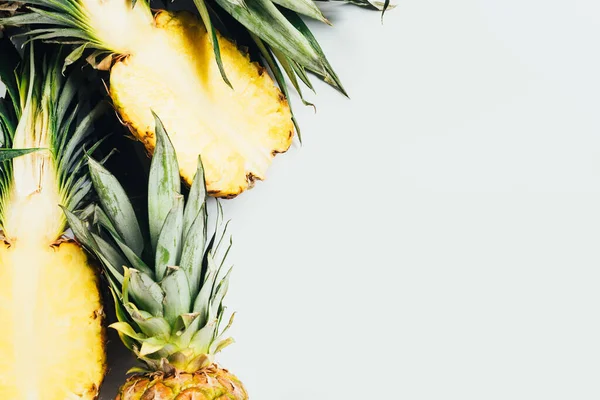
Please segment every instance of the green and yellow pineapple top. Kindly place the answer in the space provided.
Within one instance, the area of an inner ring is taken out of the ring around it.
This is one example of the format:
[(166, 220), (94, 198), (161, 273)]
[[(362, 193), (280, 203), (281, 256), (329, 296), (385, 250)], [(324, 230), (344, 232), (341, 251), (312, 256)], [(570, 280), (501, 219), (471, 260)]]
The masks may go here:
[[(103, 263), (108, 281), (114, 295), (118, 321), (110, 326), (117, 330), (124, 344), (136, 355), (144, 365), (131, 371), (139, 373), (121, 389), (121, 399), (137, 399), (144, 390), (153, 393), (156, 399), (172, 399), (183, 390), (187, 390), (186, 394), (201, 393), (208, 399), (226, 398), (235, 399), (246, 399), (247, 395), (240, 382), (232, 375), (214, 365), (214, 355), (233, 342), (225, 335), (234, 317), (222, 328), (225, 311), (223, 299), (228, 289), (230, 269), (226, 269), (225, 259), (231, 243), (225, 239), (225, 229), (209, 229), (203, 168), (200, 161), (186, 202), (181, 192), (179, 170), (174, 148), (157, 117), (157, 145), (150, 169), (148, 192), (148, 214), (146, 220), (138, 222), (134, 209), (125, 192), (115, 177), (98, 162), (89, 160), (90, 174), (100, 201), (87, 223), (71, 212), (66, 213), (77, 238)], [(215, 225), (220, 226), (220, 211)]]
[(94, 150), (88, 143), (92, 133), (92, 123), (105, 107), (88, 108), (87, 96), (81, 96), (83, 87), (76, 74), (63, 75), (64, 49), (41, 49), (42, 45), (26, 45), (22, 61), (9, 39), (0, 39), (0, 78), (8, 90), (0, 105), (0, 293), (0, 399), (56, 400), (96, 398), (105, 372), (103, 313), (96, 273), (82, 248), (65, 234), (66, 220), (60, 206), (73, 211), (86, 205), (85, 199), (93, 186), (87, 172), (84, 149)]

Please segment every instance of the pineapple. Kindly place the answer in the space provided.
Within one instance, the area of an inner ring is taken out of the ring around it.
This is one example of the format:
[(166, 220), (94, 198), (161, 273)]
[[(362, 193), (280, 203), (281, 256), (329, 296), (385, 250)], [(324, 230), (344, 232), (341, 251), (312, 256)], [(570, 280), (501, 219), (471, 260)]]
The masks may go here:
[(0, 77), (7, 88), (6, 99), (0, 99), (0, 216), (0, 232), (3, 240), (0, 246), (0, 327), (0, 399), (31, 400), (96, 399), (105, 371), (103, 311), (95, 270), (83, 249), (76, 242), (64, 236), (67, 222), (59, 205), (71, 210), (79, 207), (92, 186), (83, 167), (82, 150), (94, 119), (102, 110), (100, 106), (83, 115), (84, 104), (74, 105), (78, 90), (76, 76), (63, 77), (61, 51), (54, 51), (55, 56), (28, 48), (20, 67), (16, 69), (20, 58), (7, 38), (0, 40)]
[[(28, 12), (0, 19), (0, 24), (33, 27), (29, 34), (33, 39), (69, 42), (78, 44), (67, 59), (67, 64), (83, 56), (88, 49), (95, 49), (87, 58), (97, 68), (110, 70), (110, 95), (121, 119), (145, 146), (149, 153), (153, 153), (156, 143), (154, 120), (151, 109), (161, 117), (177, 152), (181, 175), (187, 184), (191, 184), (196, 168), (198, 154), (203, 155), (208, 193), (218, 197), (234, 197), (253, 185), (256, 180), (263, 180), (274, 156), (287, 150), (292, 142), (295, 123), (287, 99), (286, 75), (301, 97), (300, 80), (313, 89), (306, 71), (312, 72), (345, 94), (341, 83), (300, 14), (328, 23), (313, 0), (194, 0), (200, 17), (187, 13), (161, 10), (154, 14), (145, 0), (22, 0), (29, 7)], [(262, 56), (262, 64), (269, 66), (281, 90), (277, 87), (262, 65), (251, 61), (247, 52), (235, 43), (236, 39)], [(388, 2), (353, 0), (348, 2), (362, 6), (385, 8)], [(222, 36), (217, 27), (230, 33), (229, 38)]]
[[(227, 292), (230, 270), (224, 271), (225, 260), (231, 244), (223, 246), (226, 229), (216, 229), (208, 239), (206, 189), (202, 164), (198, 158), (197, 170), (186, 203), (181, 193), (179, 169), (174, 147), (158, 117), (155, 122), (157, 140), (155, 152), (150, 168), (147, 221), (138, 222), (132, 205), (116, 178), (99, 163), (93, 160), (89, 161), (90, 175), (100, 203), (87, 219), (67, 210), (67, 218), (78, 240), (102, 262), (114, 299), (118, 321), (109, 326), (117, 330), (125, 346), (136, 354), (142, 365), (131, 370), (135, 373), (120, 389), (117, 400), (146, 399), (165, 400), (172, 399), (217, 399), (246, 400), (248, 396), (241, 382), (233, 375), (214, 363), (214, 356), (233, 341), (225, 335), (233, 320), (233, 314), (225, 328), (220, 329), (225, 313), (223, 299)], [(220, 211), (217, 217), (217, 228), (221, 217)]]

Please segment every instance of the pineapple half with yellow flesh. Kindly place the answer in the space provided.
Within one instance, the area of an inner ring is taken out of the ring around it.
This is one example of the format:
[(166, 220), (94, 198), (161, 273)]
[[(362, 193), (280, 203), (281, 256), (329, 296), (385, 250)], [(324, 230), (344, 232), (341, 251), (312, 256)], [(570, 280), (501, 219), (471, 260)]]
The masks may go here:
[(91, 123), (102, 108), (97, 108), (84, 115), (75, 104), (78, 89), (75, 78), (64, 78), (61, 71), (64, 58), (38, 52), (29, 47), (20, 66), (15, 70), (19, 58), (8, 39), (2, 39), (0, 45), (0, 77), (7, 88), (7, 95), (0, 102), (0, 136), (2, 143), (0, 154), (4, 160), (18, 149), (40, 149), (0, 163), (0, 227), (3, 240), (0, 247), (0, 399), (29, 400), (96, 399), (105, 371), (103, 312), (96, 273), (85, 252), (77, 243), (63, 236), (66, 226), (66, 220), (60, 205), (72, 210), (77, 208), (92, 187), (82, 162), (82, 147), (90, 132)]
[[(219, 34), (215, 35), (220, 45), (220, 58), (231, 87), (223, 80), (215, 58), (211, 40), (203, 23), (191, 13), (160, 11), (155, 15), (144, 1), (137, 2), (133, 8), (129, 0), (70, 0), (58, 3), (50, 0), (40, 2), (49, 8), (58, 7), (54, 12), (31, 8), (41, 13), (14, 16), (13, 23), (36, 17), (45, 22), (54, 17), (57, 25), (64, 25), (63, 19), (70, 19), (70, 23), (81, 23), (85, 30), (61, 32), (66, 36), (85, 37), (91, 47), (97, 47), (114, 54), (114, 62), (110, 63), (110, 95), (121, 119), (152, 154), (156, 142), (154, 121), (151, 110), (159, 115), (169, 131), (180, 162), (181, 175), (188, 184), (192, 182), (199, 153), (203, 155), (206, 171), (207, 186), (210, 194), (221, 197), (233, 197), (250, 187), (255, 180), (264, 179), (268, 167), (277, 153), (285, 152), (291, 146), (294, 128), (287, 100), (263, 67), (250, 61), (249, 56), (232, 42)], [(43, 39), (53, 35), (43, 34), (36, 37)], [(29, 4), (41, 4), (36, 0)]]
[[(344, 89), (319, 45), (300, 15), (328, 22), (313, 0), (194, 0), (200, 19), (190, 13), (161, 11), (154, 14), (145, 0), (22, 0), (29, 9), (24, 13), (0, 19), (0, 24), (32, 27), (27, 34), (38, 40), (64, 41), (77, 46), (69, 56), (67, 63), (87, 55), (86, 51), (96, 49), (87, 59), (99, 68), (110, 69), (110, 94), (123, 122), (127, 124), (135, 136), (144, 143), (149, 152), (153, 152), (156, 140), (151, 109), (159, 115), (168, 131), (178, 155), (182, 177), (190, 185), (198, 155), (202, 154), (206, 172), (206, 183), (209, 194), (220, 197), (233, 197), (250, 187), (255, 180), (263, 180), (275, 154), (285, 152), (291, 145), (295, 122), (286, 98), (288, 93), (285, 76), (302, 97), (299, 81), (312, 88), (307, 72), (312, 72), (343, 93)], [(247, 53), (230, 40), (232, 36), (256, 51), (262, 64), (269, 67), (281, 90), (275, 84), (263, 66), (251, 61)], [(374, 8), (385, 8), (387, 2), (353, 0), (349, 3)], [(227, 39), (217, 31), (216, 26), (232, 35)]]
[[(233, 90), (221, 77), (205, 27), (192, 14), (161, 11), (153, 17), (148, 14), (148, 23), (139, 25), (139, 31), (148, 42), (143, 46), (125, 42), (118, 46), (129, 56), (114, 64), (110, 77), (110, 95), (122, 119), (151, 152), (155, 146), (154, 124), (151, 109), (158, 114), (169, 131), (180, 162), (181, 176), (190, 185), (196, 168), (198, 155), (202, 153), (207, 171), (207, 185), (211, 194), (221, 197), (233, 197), (246, 189), (257, 179), (264, 179), (268, 167), (277, 153), (285, 152), (291, 146), (294, 130), (288, 102), (263, 67), (250, 61), (249, 56), (238, 49), (234, 43), (218, 35), (224, 67)], [(143, 10), (144, 3), (140, 2), (134, 11), (124, 11), (131, 14)], [(156, 62), (162, 59), (169, 62)]]
[[(202, 163), (198, 160), (197, 169), (187, 200), (182, 196), (176, 154), (161, 122), (156, 119), (157, 145), (150, 169), (148, 192), (148, 210), (147, 221), (139, 223), (129, 198), (115, 177), (97, 162), (89, 160), (90, 174), (100, 203), (87, 221), (66, 210), (66, 214), (76, 236), (103, 264), (114, 297), (118, 321), (111, 325), (119, 334), (124, 343), (144, 365), (131, 371), (136, 373), (120, 388), (117, 400), (152, 399), (156, 400), (193, 399), (214, 400), (218, 399), (245, 400), (249, 397), (241, 382), (234, 375), (214, 364), (214, 355), (233, 342), (224, 335), (232, 322), (232, 316), (224, 329), (220, 328), (225, 312), (223, 301), (228, 289), (230, 270), (225, 270), (225, 260), (232, 241), (224, 240), (226, 228), (220, 230), (221, 213), (217, 217), (217, 226), (208, 239), (206, 191)], [(147, 232), (142, 231), (143, 226), (148, 226)]]

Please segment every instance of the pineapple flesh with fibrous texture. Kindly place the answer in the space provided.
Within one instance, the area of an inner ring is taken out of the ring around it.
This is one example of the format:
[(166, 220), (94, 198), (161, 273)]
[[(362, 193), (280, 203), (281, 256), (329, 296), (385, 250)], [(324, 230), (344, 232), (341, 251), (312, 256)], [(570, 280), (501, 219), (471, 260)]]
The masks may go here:
[(197, 159), (197, 169), (186, 202), (181, 193), (179, 170), (175, 150), (160, 120), (155, 118), (157, 142), (149, 173), (147, 222), (139, 223), (132, 204), (116, 178), (98, 162), (89, 159), (90, 174), (99, 202), (92, 214), (82, 218), (66, 210), (67, 219), (77, 238), (103, 264), (114, 299), (118, 321), (111, 325), (118, 333), (126, 347), (136, 355), (144, 366), (131, 369), (135, 374), (119, 389), (118, 400), (150, 399), (160, 400), (189, 399), (215, 400), (219, 399), (246, 400), (248, 396), (241, 382), (233, 375), (213, 362), (214, 356), (233, 341), (225, 335), (233, 320), (232, 314), (226, 327), (221, 328), (225, 313), (223, 301), (228, 289), (231, 269), (225, 269), (225, 260), (232, 242), (225, 239), (227, 227), (220, 229), (222, 214), (217, 202), (216, 227), (209, 237), (207, 194), (202, 163)]
[[(202, 153), (207, 172), (207, 185), (211, 194), (222, 197), (229, 197), (239, 194), (257, 179), (263, 179), (274, 155), (288, 150), (293, 136), (293, 124), (286, 99), (262, 67), (254, 63), (231, 42), (219, 36), (221, 54), (227, 75), (234, 89), (230, 88), (223, 80), (217, 67), (205, 27), (192, 14), (161, 11), (155, 17), (154, 25), (145, 28), (155, 45), (132, 49), (129, 56), (113, 66), (110, 79), (110, 93), (116, 108), (133, 133), (152, 151), (155, 145), (154, 126), (151, 110), (158, 114), (169, 131), (178, 156), (182, 176), (189, 185), (192, 181), (198, 155)], [(159, 63), (159, 59), (168, 59), (169, 63)]]
[[(3, 242), (0, 246), (0, 381), (0, 399), (35, 400), (96, 399), (105, 370), (103, 312), (96, 273), (84, 251), (76, 242), (63, 236), (66, 226), (66, 220), (60, 206), (76, 209), (92, 187), (84, 172), (81, 147), (90, 132), (90, 124), (102, 108), (97, 108), (84, 115), (74, 104), (77, 93), (76, 81), (61, 75), (63, 58), (38, 52), (29, 47), (20, 66), (15, 70), (19, 58), (8, 39), (2, 39), (0, 46), (1, 55), (0, 76), (7, 87), (6, 99), (0, 99), (0, 136), (2, 143), (0, 170), (0, 226)], [(20, 152), (24, 154), (10, 160), (4, 156)], [(32, 149), (27, 151), (11, 149)]]
[[(195, 169), (195, 163), (199, 154), (203, 155), (208, 193), (218, 197), (234, 197), (251, 186), (255, 180), (263, 180), (275, 154), (287, 151), (292, 142), (294, 129), (299, 133), (288, 102), (288, 80), (302, 98), (300, 82), (313, 89), (307, 73), (311, 72), (345, 94), (344, 89), (319, 45), (300, 15), (328, 22), (313, 0), (194, 0), (200, 17), (184, 12), (158, 11), (155, 15), (145, 0), (22, 0), (29, 9), (12, 17), (0, 18), (0, 25), (27, 26), (33, 29), (27, 33), (34, 39), (60, 41), (78, 45), (68, 57), (68, 63), (93, 51), (87, 58), (95, 67), (111, 70), (109, 91), (121, 119), (152, 154), (155, 144), (153, 110), (162, 118), (178, 154), (182, 178), (190, 185)], [(365, 0), (347, 1), (361, 6), (383, 8), (386, 4)], [(253, 50), (258, 61), (253, 63), (242, 45)], [(265, 70), (267, 65), (270, 69), (279, 89)], [(228, 37), (222, 36), (216, 28), (228, 33)]]
[(76, 4), (83, 12), (73, 17), (75, 21), (84, 17), (92, 47), (106, 49), (115, 55), (111, 68), (110, 95), (121, 119), (138, 139), (142, 141), (150, 153), (154, 152), (155, 140), (152, 110), (161, 117), (170, 133), (179, 158), (182, 177), (189, 185), (194, 175), (197, 156), (202, 153), (205, 161), (207, 187), (210, 194), (220, 197), (233, 197), (250, 187), (254, 181), (265, 178), (267, 169), (276, 154), (287, 151), (292, 142), (294, 128), (289, 107), (286, 99), (262, 66), (252, 62), (247, 53), (225, 38), (217, 34), (223, 67), (231, 85), (226, 84), (216, 63), (210, 38), (204, 25), (191, 13), (161, 11), (154, 15), (145, 1), (138, 1), (133, 8), (128, 0), (82, 0)]

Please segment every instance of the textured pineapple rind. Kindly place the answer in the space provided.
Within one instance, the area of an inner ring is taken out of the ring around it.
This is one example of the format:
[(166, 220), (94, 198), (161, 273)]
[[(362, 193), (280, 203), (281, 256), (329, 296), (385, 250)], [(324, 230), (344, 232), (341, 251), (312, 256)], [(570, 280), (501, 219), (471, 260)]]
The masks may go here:
[(160, 372), (142, 375), (135, 375), (129, 378), (121, 388), (115, 400), (141, 400), (145, 399), (162, 400), (182, 400), (186, 399), (209, 400), (248, 400), (248, 395), (240, 380), (226, 370), (214, 365), (208, 368), (192, 373), (176, 373), (167, 374)]
[[(187, 146), (178, 146), (176, 142), (177, 130), (172, 128), (169, 123), (169, 115), (160, 115), (174, 143), (180, 162), (180, 173), (185, 182), (190, 185), (196, 171), (197, 154), (202, 154), (205, 168), (207, 191), (212, 196), (231, 199), (252, 186), (256, 180), (264, 180), (266, 171), (276, 154), (286, 152), (292, 144), (294, 130), (289, 105), (285, 97), (262, 66), (250, 60), (249, 55), (227, 39), (218, 34), (222, 57), (225, 63), (229, 55), (239, 62), (242, 56), (248, 86), (254, 85), (262, 94), (270, 99), (270, 107), (276, 110), (267, 116), (281, 121), (275, 126), (261, 126), (263, 138), (252, 137), (252, 141), (261, 140), (263, 147), (258, 149), (260, 162), (250, 167), (247, 162), (242, 166), (233, 163), (234, 154), (224, 154), (214, 157), (218, 160), (214, 162), (209, 153), (213, 150), (196, 147), (195, 136), (202, 133), (183, 132), (178, 134), (188, 136)], [(125, 104), (123, 97), (129, 96), (127, 74), (132, 74), (128, 64), (130, 60), (126, 57), (113, 66), (111, 73), (110, 95), (123, 123), (128, 126), (133, 135), (144, 144), (148, 152), (152, 155), (155, 145), (155, 137), (153, 130), (153, 118), (149, 109), (141, 116), (129, 110), (130, 104)], [(175, 12), (160, 11), (155, 17), (155, 27), (163, 30), (173, 37), (180, 34), (176, 29), (182, 29), (190, 36), (201, 34), (207, 36), (204, 28), (194, 16), (186, 12)], [(217, 178), (224, 171), (235, 176), (224, 179)], [(193, 150), (195, 157), (185, 157), (181, 154)], [(208, 61), (215, 64), (214, 58)], [(135, 57), (134, 53), (129, 57)]]

